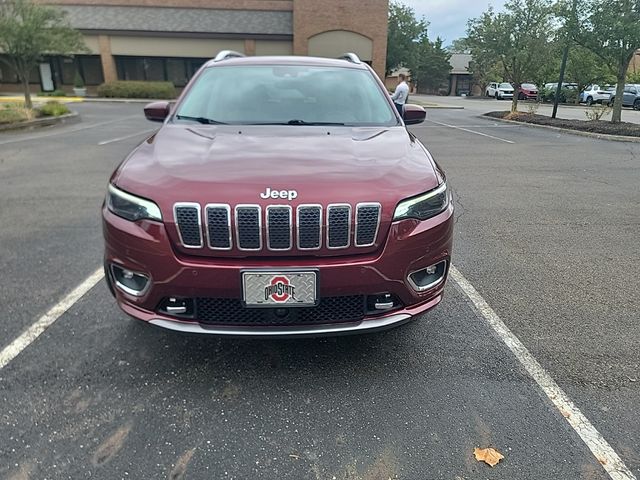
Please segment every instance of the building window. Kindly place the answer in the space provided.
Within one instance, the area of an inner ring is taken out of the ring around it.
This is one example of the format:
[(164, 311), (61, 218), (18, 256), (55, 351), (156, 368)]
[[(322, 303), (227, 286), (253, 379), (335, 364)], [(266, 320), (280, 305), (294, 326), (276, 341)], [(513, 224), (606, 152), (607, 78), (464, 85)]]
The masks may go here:
[(78, 64), (79, 71), (86, 85), (99, 85), (104, 82), (104, 78), (100, 56), (95, 55), (91, 56), (86, 56), (76, 56), (76, 60)]
[(195, 58), (154, 57), (115, 56), (119, 80), (152, 81), (170, 81), (177, 87), (184, 87), (190, 79), (195, 73), (208, 59)]

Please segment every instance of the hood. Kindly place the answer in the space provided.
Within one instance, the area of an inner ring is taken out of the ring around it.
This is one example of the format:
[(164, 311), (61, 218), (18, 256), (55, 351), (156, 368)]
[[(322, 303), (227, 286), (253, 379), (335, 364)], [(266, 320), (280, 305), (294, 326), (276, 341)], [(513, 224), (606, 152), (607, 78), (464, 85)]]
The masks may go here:
[[(363, 128), (288, 126), (222, 126), (166, 124), (158, 133), (141, 144), (118, 169), (111, 180), (120, 188), (133, 194), (150, 199), (158, 204), (168, 225), (173, 223), (173, 205), (177, 202), (213, 203), (262, 205), (287, 204), (295, 208), (300, 204), (317, 204), (379, 202), (382, 206), (381, 229), (390, 225), (395, 207), (400, 200), (435, 188), (441, 181), (440, 174), (426, 149), (403, 127), (369, 127)], [(263, 198), (268, 191), (296, 191), (295, 199)]]
[(381, 128), (353, 128), (245, 126), (230, 127), (167, 125), (154, 136), (142, 143), (119, 169), (114, 180), (119, 187), (134, 194), (152, 199), (168, 214), (175, 202), (261, 203), (260, 193), (269, 188), (273, 190), (294, 190), (298, 192), (297, 203), (318, 203), (398, 200), (437, 187), (439, 180), (430, 157), (424, 148), (403, 127)]

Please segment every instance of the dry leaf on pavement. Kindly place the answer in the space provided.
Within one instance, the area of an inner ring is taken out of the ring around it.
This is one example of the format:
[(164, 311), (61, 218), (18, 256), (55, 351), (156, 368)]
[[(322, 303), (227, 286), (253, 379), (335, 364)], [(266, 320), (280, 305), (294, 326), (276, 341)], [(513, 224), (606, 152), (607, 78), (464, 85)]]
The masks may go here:
[(478, 448), (474, 448), (474, 455), (477, 461), (483, 461), (492, 467), (499, 463), (500, 460), (505, 457), (493, 448), (486, 448), (482, 449)]

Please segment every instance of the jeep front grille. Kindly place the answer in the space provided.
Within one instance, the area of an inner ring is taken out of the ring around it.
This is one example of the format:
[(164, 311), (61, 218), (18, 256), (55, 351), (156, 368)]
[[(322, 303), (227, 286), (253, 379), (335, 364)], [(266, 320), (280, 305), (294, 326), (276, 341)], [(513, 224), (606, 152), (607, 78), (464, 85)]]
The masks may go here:
[(174, 214), (181, 242), (187, 248), (199, 248), (203, 247), (200, 214), (200, 205), (192, 203), (177, 203), (174, 207)]
[(242, 251), (260, 251), (265, 248), (271, 251), (289, 251), (295, 248), (301, 251), (320, 250), (324, 244), (329, 250), (346, 249), (352, 245), (356, 247), (371, 247), (376, 243), (381, 217), (381, 205), (377, 203), (360, 203), (355, 206), (355, 212), (350, 204), (330, 204), (324, 209), (322, 205), (302, 204), (294, 210), (289, 205), (273, 205), (267, 206), (264, 213), (259, 205), (237, 205), (233, 208), (226, 204), (207, 204), (203, 210), (204, 228), (201, 216), (200, 205), (192, 203), (177, 203), (174, 207), (174, 216), (181, 243), (186, 248), (204, 248), (203, 236), (206, 237), (206, 247), (215, 250), (231, 250), (234, 246)]

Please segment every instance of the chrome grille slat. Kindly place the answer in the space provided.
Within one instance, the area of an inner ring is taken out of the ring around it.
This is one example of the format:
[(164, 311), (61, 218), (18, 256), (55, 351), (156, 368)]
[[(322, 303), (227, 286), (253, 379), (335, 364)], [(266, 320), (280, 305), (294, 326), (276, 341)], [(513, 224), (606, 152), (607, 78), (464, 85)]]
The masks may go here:
[[(200, 205), (196, 203), (175, 203), (174, 208), (174, 218), (180, 242), (186, 248), (204, 248), (203, 237), (206, 237), (206, 245), (209, 249), (231, 251), (234, 247), (242, 251), (260, 251), (265, 248), (271, 251), (288, 251), (294, 249), (301, 251), (319, 250), (324, 246), (330, 250), (347, 249), (352, 245), (359, 248), (375, 246), (379, 231), (382, 213), (381, 203), (365, 202), (353, 206), (347, 203), (330, 204), (325, 208), (319, 204), (299, 204), (294, 213), (291, 205), (270, 205), (266, 207), (264, 216), (265, 224), (263, 229), (263, 215), (261, 206), (252, 204), (240, 204), (233, 207), (227, 204), (207, 204), (202, 214)], [(294, 221), (296, 233), (294, 241)]]
[(262, 220), (261, 207), (257, 205), (237, 205), (235, 209), (235, 222), (238, 247), (240, 250), (251, 251), (258, 251), (262, 249)]
[(207, 235), (208, 243), (209, 248), (216, 250), (230, 250), (232, 247), (231, 220), (231, 210), (229, 205), (223, 204), (208, 204), (205, 208), (205, 231)]
[(322, 244), (322, 205), (299, 205), (297, 208), (297, 246), (299, 250), (317, 250), (321, 248)]
[(351, 205), (347, 204), (332, 204), (327, 207), (327, 248), (332, 249), (339, 249), (348, 248), (350, 244), (351, 234)]
[(267, 249), (275, 251), (280, 251), (291, 250), (292, 246), (292, 210), (290, 206), (286, 205), (275, 205), (266, 207), (266, 219)]
[(357, 247), (366, 247), (374, 245), (379, 228), (380, 220), (381, 205), (378, 203), (361, 203), (356, 206), (355, 245)]
[(200, 205), (196, 203), (178, 203), (174, 205), (174, 219), (181, 242), (185, 248), (203, 248), (201, 221)]

